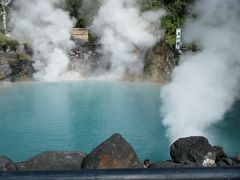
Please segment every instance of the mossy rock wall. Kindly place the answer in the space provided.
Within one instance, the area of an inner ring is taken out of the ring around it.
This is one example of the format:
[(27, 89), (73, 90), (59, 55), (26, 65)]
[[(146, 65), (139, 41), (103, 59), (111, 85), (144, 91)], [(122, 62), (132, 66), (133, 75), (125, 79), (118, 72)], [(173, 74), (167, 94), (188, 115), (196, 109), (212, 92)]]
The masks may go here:
[(27, 80), (31, 79), (34, 72), (33, 65), (32, 67), (33, 62), (31, 61), (31, 57), (28, 55), (24, 55), (24, 57), (21, 53), (20, 55), (14, 52), (7, 53), (1, 52), (0, 53), (0, 81), (13, 81), (11, 82)]
[(144, 74), (144, 78), (147, 80), (161, 82), (166, 82), (170, 80), (170, 76), (175, 66), (177, 65), (178, 61), (178, 57), (174, 52), (174, 51), (171, 47), (166, 44), (162, 42), (160, 42), (152, 48), (147, 51), (145, 58)]

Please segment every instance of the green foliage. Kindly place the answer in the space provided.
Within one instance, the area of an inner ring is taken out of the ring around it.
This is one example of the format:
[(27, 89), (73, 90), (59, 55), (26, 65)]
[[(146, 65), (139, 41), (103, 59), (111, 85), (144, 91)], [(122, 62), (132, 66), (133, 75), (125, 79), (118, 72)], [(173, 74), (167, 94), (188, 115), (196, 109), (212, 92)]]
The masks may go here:
[(192, 52), (200, 51), (201, 48), (197, 42), (193, 42), (191, 43), (185, 43), (181, 46), (187, 51), (194, 51)]
[(90, 42), (94, 42), (98, 40), (96, 39), (98, 39), (96, 35), (90, 31), (89, 32), (88, 36), (89, 35), (88, 41), (89, 40)]
[[(176, 36), (176, 28), (180, 28), (183, 27), (187, 17), (189, 16), (188, 11), (187, 12), (188, 5), (192, 4), (195, 0), (139, 0), (137, 1), (141, 6), (142, 11), (153, 10), (157, 10), (161, 8), (165, 9), (166, 13), (166, 15), (165, 16), (161, 18), (161, 25), (159, 20), (159, 24), (164, 30), (165, 28), (165, 34), (164, 39), (163, 39), (165, 43), (171, 46), (175, 46)], [(76, 23), (76, 27), (85, 27), (91, 24), (93, 18), (96, 14), (99, 7), (101, 3), (101, 0), (93, 0), (89, 1), (79, 0), (68, 0), (67, 3), (67, 9), (70, 13), (71, 16), (76, 18), (77, 22)]]
[(18, 59), (21, 61), (31, 61), (31, 56), (29, 56), (29, 55), (24, 53), (20, 53), (19, 55), (18, 53)]
[(91, 0), (87, 1), (81, 0), (67, 0), (67, 9), (70, 13), (71, 17), (74, 17), (76, 20), (76, 27), (78, 27), (80, 28), (88, 26), (92, 22), (93, 18), (96, 14), (98, 9), (100, 6), (101, 0)]
[(81, 16), (80, 18), (79, 11), (79, 10), (82, 5), (82, 0), (68, 0), (66, 1), (67, 5), (67, 11), (71, 12), (70, 13), (70, 16), (75, 18), (76, 20), (76, 27), (83, 27), (85, 26), (85, 22), (83, 18)]
[(152, 49), (150, 49), (146, 52), (145, 57), (145, 67), (149, 66), (151, 63), (152, 65), (153, 53)]
[(79, 12), (81, 18), (84, 19), (86, 27), (87, 26), (89, 26), (92, 22), (95, 16), (96, 16), (102, 2), (102, 0), (89, 0), (87, 1), (85, 0), (81, 7), (80, 11)]
[(30, 43), (28, 41), (24, 41), (23, 43), (22, 41), (22, 44), (24, 47), (26, 49), (30, 47)]
[(166, 30), (165, 31), (165, 35), (164, 39), (165, 43), (166, 43), (171, 46), (175, 45), (176, 37), (176, 28), (180, 28), (184, 26), (185, 21), (188, 16), (187, 8), (189, 4), (193, 3), (194, 0), (142, 0), (141, 5), (142, 5), (142, 9), (143, 11), (148, 10), (155, 10), (161, 8), (165, 9), (166, 10), (166, 14), (165, 16), (161, 18), (161, 27)]
[(6, 51), (8, 49), (13, 51), (17, 51), (16, 50), (19, 45), (19, 42), (16, 40), (10, 38), (2, 34), (0, 34), (0, 48), (4, 51)]
[(11, 50), (16, 51), (18, 46), (19, 46), (19, 42), (16, 40), (11, 39), (9, 38), (7, 42), (7, 47)]
[(81, 6), (82, 2), (82, 0), (69, 0), (67, 1), (66, 2), (67, 6), (67, 10), (70, 12), (70, 16), (75, 17), (77, 17), (79, 13), (79, 10)]
[(164, 7), (164, 3), (160, 0), (141, 0), (141, 6), (143, 11), (150, 10), (158, 9)]
[(176, 34), (176, 28), (182, 28), (188, 15), (187, 9), (188, 5), (192, 3), (194, 1), (192, 0), (174, 0), (170, 1), (165, 1), (165, 5), (164, 6), (168, 14), (161, 19), (161, 25), (165, 30), (165, 35), (164, 39), (167, 44), (171, 45), (171, 46), (175, 44)]

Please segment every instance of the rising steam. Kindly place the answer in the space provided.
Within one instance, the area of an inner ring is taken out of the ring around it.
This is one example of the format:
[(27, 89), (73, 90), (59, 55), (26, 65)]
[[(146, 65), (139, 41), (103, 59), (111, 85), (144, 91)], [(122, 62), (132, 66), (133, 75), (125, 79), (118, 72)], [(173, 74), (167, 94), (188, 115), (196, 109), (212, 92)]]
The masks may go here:
[(50, 81), (54, 81), (59, 80), (63, 78), (67, 68), (69, 61), (67, 54), (67, 51), (74, 45), (70, 39), (71, 35), (70, 32), (73, 26), (73, 21), (70, 19), (69, 14), (60, 8), (59, 7), (65, 0), (17, 0), (13, 2), (15, 6), (12, 16), (11, 21), (13, 25), (13, 34), (17, 39), (22, 40), (28, 41), (31, 43), (34, 53), (34, 58), (35, 62), (34, 67), (37, 72), (34, 75), (36, 80)]
[(202, 135), (209, 136), (206, 132), (206, 128), (215, 123), (223, 119), (224, 115), (231, 107), (239, 93), (240, 67), (240, 26), (239, 22), (240, 12), (240, 5), (239, 1), (231, 0), (218, 0), (210, 1), (206, 0), (196, 1), (193, 12), (197, 18), (189, 20), (184, 31), (184, 37), (187, 42), (197, 41), (202, 50), (198, 53), (185, 55), (181, 57), (181, 65), (175, 69), (172, 78), (172, 82), (161, 89), (161, 97), (163, 106), (162, 113), (164, 116), (163, 124), (168, 127), (168, 134), (172, 141), (180, 137), (196, 135)]
[[(159, 11), (141, 12), (140, 7), (137, 3), (137, 0), (103, 0), (100, 8), (97, 15), (94, 20), (91, 29), (96, 35), (100, 37), (100, 42), (102, 46), (103, 59), (99, 65), (104, 70), (100, 72), (100, 78), (106, 79), (117, 80), (122, 79), (126, 74), (130, 75), (137, 74), (142, 74), (143, 68), (143, 59), (144, 53), (148, 48), (153, 46), (156, 42), (160, 40), (161, 31), (159, 30), (160, 18), (165, 12), (161, 10)], [(106, 69), (108, 70), (106, 74)]]

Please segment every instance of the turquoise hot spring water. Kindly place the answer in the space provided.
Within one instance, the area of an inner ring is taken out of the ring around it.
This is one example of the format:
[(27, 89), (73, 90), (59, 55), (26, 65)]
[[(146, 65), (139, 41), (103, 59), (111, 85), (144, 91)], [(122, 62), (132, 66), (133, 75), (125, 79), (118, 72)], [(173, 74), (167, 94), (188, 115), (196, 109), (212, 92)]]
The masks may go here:
[[(100, 143), (115, 133), (121, 133), (124, 137), (133, 147), (141, 160), (148, 158), (152, 161), (165, 160), (169, 159), (169, 142), (165, 135), (166, 131), (164, 126), (162, 125), (159, 110), (161, 108), (159, 96), (160, 88), (160, 84), (150, 83), (104, 82), (84, 81), (79, 82), (43, 83), (20, 83), (0, 86), (0, 155), (4, 155), (15, 161), (22, 161), (27, 159), (44, 151), (52, 150), (89, 152)], [(240, 104), (238, 101), (225, 116), (225, 119), (209, 128), (209, 130), (214, 138), (215, 144), (223, 146), (227, 154), (233, 156), (240, 152)]]

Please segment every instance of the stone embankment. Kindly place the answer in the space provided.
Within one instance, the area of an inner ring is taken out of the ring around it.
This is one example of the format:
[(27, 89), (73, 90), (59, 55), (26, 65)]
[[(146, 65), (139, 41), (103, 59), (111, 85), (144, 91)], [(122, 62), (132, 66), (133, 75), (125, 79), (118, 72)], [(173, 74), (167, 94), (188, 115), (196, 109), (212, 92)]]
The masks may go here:
[[(23, 162), (14, 162), (8, 158), (1, 156), (0, 159), (0, 172), (11, 171), (29, 171), (70, 170), (93, 169), (103, 169), (126, 168), (143, 168), (143, 163), (138, 159), (137, 155), (131, 145), (119, 134), (115, 134), (99, 145), (88, 154), (86, 155), (80, 152), (58, 152), (60, 151), (45, 152)], [(201, 167), (240, 167), (240, 157), (231, 158), (226, 155), (222, 147), (210, 145), (207, 139), (203, 137), (188, 137), (179, 139), (172, 144), (170, 148), (170, 154), (173, 160), (154, 162), (150, 164), (149, 168), (158, 168)]]

